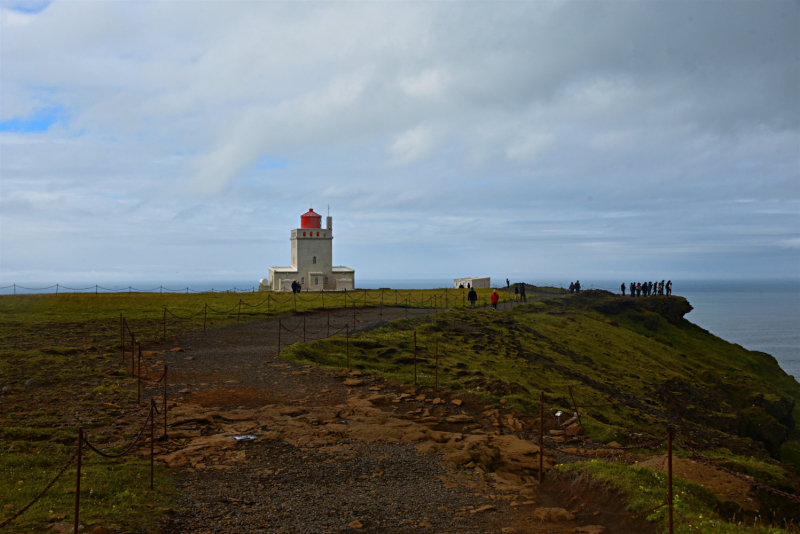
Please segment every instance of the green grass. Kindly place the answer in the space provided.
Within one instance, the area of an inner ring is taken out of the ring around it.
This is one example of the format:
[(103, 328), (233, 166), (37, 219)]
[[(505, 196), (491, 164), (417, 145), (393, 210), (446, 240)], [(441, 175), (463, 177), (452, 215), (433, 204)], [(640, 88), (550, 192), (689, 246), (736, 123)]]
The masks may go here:
[[(523, 413), (538, 414), (538, 392), (544, 391), (547, 405), (572, 413), (570, 386), (579, 405), (601, 404), (642, 395), (666, 384), (673, 393), (697, 445), (726, 457), (727, 461), (739, 465), (740, 459), (753, 457), (783, 473), (787, 470), (777, 462), (787, 444), (797, 440), (789, 428), (800, 418), (788, 408), (800, 405), (800, 385), (783, 372), (771, 356), (725, 342), (680, 317), (691, 307), (680, 298), (625, 299), (602, 292), (585, 292), (577, 296), (518, 306), (507, 312), (459, 310), (418, 319), (394, 321), (372, 331), (351, 336), (349, 348), (351, 367), (407, 383), (413, 383), (413, 334), (417, 333), (418, 384), (433, 386), (435, 343), (439, 340), (439, 382), (441, 387), (475, 393), (495, 402), (504, 397), (512, 407)], [(664, 391), (636, 405), (581, 409), (585, 425), (593, 440), (634, 444), (636, 436), (663, 437), (665, 423), (677, 424), (669, 397)], [(345, 337), (338, 337), (290, 347), (282, 352), (285, 359), (332, 367), (344, 367), (346, 354)], [(775, 477), (762, 470), (753, 472), (757, 479), (775, 483)]]
[[(628, 502), (627, 510), (632, 513), (643, 512), (667, 501), (667, 477), (666, 473), (619, 463), (613, 463), (596, 460), (589, 461), (558, 465), (557, 470), (562, 473), (569, 473), (586, 475), (610, 485), (622, 493)], [(755, 525), (739, 525), (721, 518), (717, 512), (722, 505), (718, 498), (703, 486), (674, 477), (673, 482), (673, 501), (675, 509), (706, 534), (734, 534), (741, 533), (776, 534), (790, 531), (774, 527)], [(659, 532), (668, 532), (668, 507), (663, 507), (645, 516), (647, 520), (659, 524)], [(675, 513), (674, 518), (675, 532), (679, 534), (697, 533)]]

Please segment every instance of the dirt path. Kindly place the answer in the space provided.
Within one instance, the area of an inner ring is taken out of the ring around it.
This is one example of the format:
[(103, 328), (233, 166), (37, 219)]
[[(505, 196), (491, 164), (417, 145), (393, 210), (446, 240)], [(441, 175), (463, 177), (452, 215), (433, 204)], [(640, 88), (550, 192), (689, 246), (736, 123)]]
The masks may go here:
[[(539, 449), (529, 441), (528, 423), (468, 396), (418, 390), (345, 371), (328, 371), (277, 360), (279, 321), (302, 341), (302, 316), (267, 320), (191, 334), (150, 358), (170, 364), (170, 441), (160, 443), (160, 459), (179, 470), (180, 508), (162, 528), (162, 533), (271, 532), (319, 532), (353, 530), (368, 532), (493, 532), (568, 533), (583, 525), (599, 523), (599, 518), (581, 512), (581, 507), (572, 501), (540, 492), (536, 481)], [(352, 310), (309, 314), (305, 318), (306, 341), (319, 338), (353, 323)], [(356, 310), (355, 331), (369, 330), (390, 319), (428, 315), (436, 310), (364, 308)], [(281, 343), (284, 348), (292, 339), (282, 330)], [(569, 508), (554, 514), (541, 511), (553, 507)], [(235, 434), (253, 437), (237, 441)], [(546, 468), (554, 460), (545, 456)]]

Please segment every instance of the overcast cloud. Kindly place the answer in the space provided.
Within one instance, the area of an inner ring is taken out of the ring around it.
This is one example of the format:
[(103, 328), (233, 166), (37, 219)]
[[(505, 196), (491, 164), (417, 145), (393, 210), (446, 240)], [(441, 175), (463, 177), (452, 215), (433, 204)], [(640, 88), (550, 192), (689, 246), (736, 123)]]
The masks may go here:
[(79, 2), (3, 2), (0, 17), (0, 285), (19, 284), (259, 280), (270, 266), (289, 263), (289, 231), (311, 204), (324, 216), (328, 203), (335, 222), (334, 261), (356, 268), (357, 279), (438, 278), (484, 274), (515, 279), (797, 278), (800, 271), (800, 14), (797, 1), (669, 2)]

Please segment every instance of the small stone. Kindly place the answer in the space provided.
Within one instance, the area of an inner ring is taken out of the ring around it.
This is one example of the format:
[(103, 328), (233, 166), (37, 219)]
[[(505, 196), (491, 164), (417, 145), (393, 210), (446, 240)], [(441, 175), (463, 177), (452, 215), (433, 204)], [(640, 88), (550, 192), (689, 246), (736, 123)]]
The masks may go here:
[(192, 356), (189, 356), (185, 358), (185, 360), (190, 361), (196, 359)]
[(31, 378), (24, 382), (24, 386), (28, 389), (33, 388), (39, 385), (39, 382), (35, 379)]
[(345, 379), (344, 384), (346, 386), (360, 386), (364, 384), (364, 380), (355, 378)]
[(175, 347), (177, 348), (170, 349), (170, 352), (183, 352), (184, 349), (183, 348)]
[[(61, 522), (55, 523), (51, 527), (53, 531), (61, 533), (69, 533), (74, 532), (73, 526), (74, 527), (73, 523), (69, 522)], [(84, 530), (83, 525), (79, 525), (78, 528), (79, 531)]]
[(361, 371), (357, 370), (352, 370), (351, 372), (350, 370), (350, 375), (354, 377), (358, 377), (362, 376), (362, 375)]
[(109, 531), (105, 528), (101, 526), (97, 526), (89, 533), (92, 534), (109, 534)]
[(105, 402), (101, 404), (103, 407), (110, 408), (121, 409), (121, 406), (113, 403)]
[(359, 529), (363, 527), (363, 524), (358, 520), (354, 520), (356, 521), (352, 521), (348, 526), (351, 528), (355, 529)]
[(513, 534), (517, 532), (517, 530), (513, 527), (503, 527), (500, 531), (506, 534)]
[(500, 404), (505, 405), (507, 402), (507, 400), (505, 399), (501, 399), (500, 402)]
[(587, 525), (589, 526), (577, 527), (574, 531), (575, 534), (601, 534), (605, 531), (605, 527), (601, 525)]
[(425, 401), (426, 399), (425, 395), (423, 394), (421, 394), (416, 397), (415, 396), (415, 400), (420, 401)]
[(451, 403), (457, 406), (461, 406), (463, 403), (464, 402), (460, 399), (455, 399), (451, 400)]
[(7, 504), (2, 507), (7, 510), (14, 509), (14, 504)]
[(418, 524), (419, 527), (432, 527), (433, 525), (429, 522), (426, 520), (424, 520), (419, 523)]
[(492, 505), (485, 505), (478, 508), (470, 510), (470, 514), (483, 513), (481, 512), (492, 511), (496, 508)]
[(49, 522), (54, 522), (62, 520), (66, 518), (66, 514), (64, 513), (60, 513), (58, 514), (52, 514), (48, 519)]
[(178, 390), (178, 394), (187, 394), (191, 393), (191, 390), (189, 389), (184, 389), (179, 391)]
[(444, 402), (442, 399), (437, 397), (438, 398), (433, 399), (433, 404), (436, 405), (443, 404)]

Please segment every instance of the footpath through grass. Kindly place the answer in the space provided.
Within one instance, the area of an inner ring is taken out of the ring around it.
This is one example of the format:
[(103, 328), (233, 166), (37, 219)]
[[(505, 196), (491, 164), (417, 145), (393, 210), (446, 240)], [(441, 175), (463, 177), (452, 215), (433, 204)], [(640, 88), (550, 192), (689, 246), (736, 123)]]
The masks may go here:
[[(200, 328), (217, 328), (240, 321), (262, 319), (268, 316), (325, 308), (384, 305), (417, 307), (464, 306), (466, 291), (442, 290), (409, 291), (369, 290), (344, 293), (258, 294), (244, 293), (160, 294), (148, 293), (82, 293), (0, 296), (0, 481), (0, 523), (40, 492), (74, 452), (79, 426), (86, 430), (92, 443), (111, 446), (112, 453), (131, 441), (146, 416), (146, 408), (136, 405), (136, 382), (120, 364), (119, 317), (123, 315), (144, 346), (158, 339), (163, 344), (189, 330)], [(156, 467), (156, 492), (149, 492), (149, 458), (135, 455), (116, 460), (104, 459), (85, 449), (81, 488), (81, 522), (90, 532), (92, 525), (120, 528), (146, 528), (171, 505), (173, 490), (167, 469)], [(13, 532), (40, 530), (53, 514), (65, 514), (65, 522), (73, 518), (75, 473), (74, 463), (44, 498), (2, 531)], [(481, 299), (488, 298), (489, 290), (478, 290)], [(166, 341), (162, 321), (167, 308)]]

